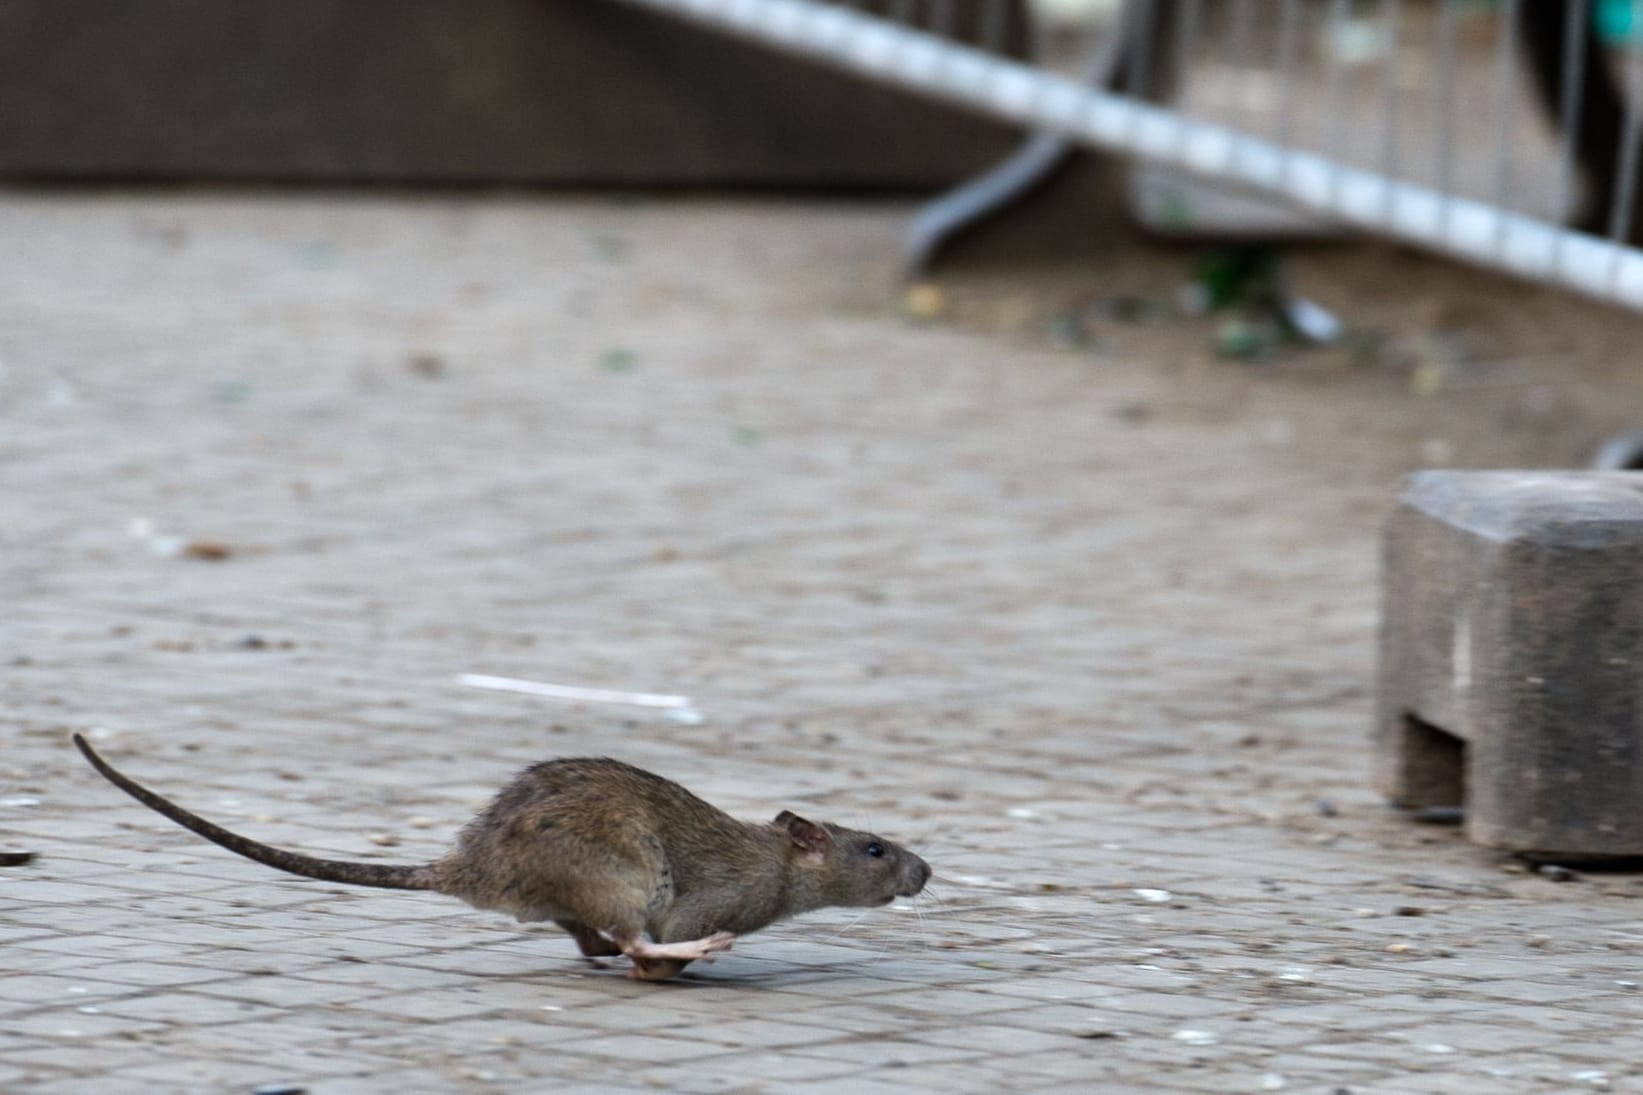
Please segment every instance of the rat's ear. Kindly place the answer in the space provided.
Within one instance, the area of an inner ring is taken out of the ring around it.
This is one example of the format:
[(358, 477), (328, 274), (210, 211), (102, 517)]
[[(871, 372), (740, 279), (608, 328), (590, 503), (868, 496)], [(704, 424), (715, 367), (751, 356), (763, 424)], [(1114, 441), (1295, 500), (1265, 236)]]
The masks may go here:
[(826, 828), (796, 815), (789, 811), (783, 810), (775, 820), (775, 825), (785, 828), (796, 847), (805, 852), (816, 855), (825, 855), (831, 847), (832, 839)]

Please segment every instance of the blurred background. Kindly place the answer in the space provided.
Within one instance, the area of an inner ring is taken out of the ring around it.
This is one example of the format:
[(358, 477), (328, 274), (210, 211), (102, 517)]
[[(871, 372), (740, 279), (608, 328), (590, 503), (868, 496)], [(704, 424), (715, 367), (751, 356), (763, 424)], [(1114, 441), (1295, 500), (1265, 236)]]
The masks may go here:
[(1559, 307), (1520, 333), (1521, 308), (1496, 308), (1500, 282), (1453, 273), (1442, 291), (1397, 292), (1396, 254), (1362, 250), (1382, 240), (1634, 309), (1643, 306), (1637, 178), (1643, 62), (1632, 0), (1406, 3), (1389, 0), (859, 0), (646, 0), (590, 4), (489, 0), (458, 12), (431, 0), (303, 0), (265, 11), (203, 0), (61, 4), (11, 0), (0, 11), (0, 176), (24, 187), (209, 186), (314, 192), (567, 193), (850, 197), (900, 203), (908, 221), (895, 240), (914, 318), (977, 322), (1084, 348), (1114, 324), (1197, 325), (1218, 357), (1270, 361), (1309, 347), (1313, 361), (1341, 359), (1407, 374), (1416, 392), (1530, 383), (1520, 372), (1548, 323), (1598, 367), (1614, 356), (1604, 332), (1627, 327), (1620, 314), (1581, 312), (1567, 331)]

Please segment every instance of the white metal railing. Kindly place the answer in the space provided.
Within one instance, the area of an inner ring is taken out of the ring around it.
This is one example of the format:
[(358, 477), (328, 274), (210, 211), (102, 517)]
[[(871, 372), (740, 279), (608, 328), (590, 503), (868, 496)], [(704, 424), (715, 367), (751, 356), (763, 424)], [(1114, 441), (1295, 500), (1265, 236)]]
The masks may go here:
[[(1540, 176), (1551, 176), (1551, 199), (1538, 211), (1512, 207), (1517, 144), (1517, 4), (1544, 0), (1503, 0), (1499, 15), (1491, 118), (1457, 112), (1455, 104), (1457, 1), (1451, 0), (1415, 12), (1435, 25), (1435, 118), (1412, 117), (1400, 92), (1398, 67), (1408, 57), (1407, 18), (1395, 0), (1380, 3), (1372, 31), (1389, 38), (1387, 74), (1378, 91), (1380, 146), (1366, 163), (1355, 163), (1341, 144), (1348, 127), (1339, 114), (1349, 95), (1338, 57), (1331, 53), (1320, 81), (1324, 111), (1336, 117), (1320, 147), (1305, 147), (1295, 135), (1297, 29), (1307, 17), (1341, 31), (1354, 18), (1346, 0), (1270, 0), (1253, 12), (1250, 0), (1228, 0), (1210, 13), (1230, 22), (1225, 47), (1234, 65), (1250, 61), (1250, 27), (1258, 14), (1278, 18), (1276, 57), (1267, 58), (1281, 104), (1266, 134), (1249, 125), (1197, 116), (1188, 106), (1146, 99), (1145, 57), (1172, 50), (1177, 67), (1191, 69), (1204, 7), (1201, 1), (1175, 4), (1170, 42), (1151, 42), (1129, 67), (1123, 94), (941, 33), (940, 0), (892, 2), (883, 15), (816, 0), (625, 0), (632, 3), (949, 102), (1041, 133), (1059, 134), (1077, 143), (1235, 184), (1339, 223), (1643, 310), (1643, 254), (1628, 244), (1643, 123), (1643, 51), (1634, 44), (1623, 60), (1626, 96), (1624, 146), (1619, 151), (1607, 237), (1562, 224), (1572, 203), (1582, 71), (1574, 33), (1562, 72), (1564, 137), (1547, 152)], [(1492, 141), (1493, 179), (1467, 193), (1456, 179), (1454, 149), (1467, 139)], [(1435, 177), (1419, 178), (1400, 132), (1424, 123), (1426, 144), (1436, 149)], [(1589, 19), (1588, 4), (1576, 3), (1569, 18)], [(1636, 28), (1643, 28), (1643, 0), (1635, 0)], [(1151, 4), (1141, 22), (1151, 28)]]

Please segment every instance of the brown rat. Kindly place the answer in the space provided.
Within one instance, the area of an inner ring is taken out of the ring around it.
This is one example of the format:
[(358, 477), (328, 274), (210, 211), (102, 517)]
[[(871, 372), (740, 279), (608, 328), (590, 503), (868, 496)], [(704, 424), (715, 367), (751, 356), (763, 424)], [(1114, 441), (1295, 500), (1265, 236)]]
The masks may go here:
[(670, 780), (608, 758), (558, 759), (537, 764), (521, 772), (462, 830), (452, 851), (429, 864), (387, 865), (321, 859), (272, 847), (228, 831), (176, 805), (114, 769), (77, 733), (72, 741), (96, 770), (118, 787), (166, 817), (237, 854), (290, 873), (338, 883), (441, 892), (480, 908), (513, 914), (520, 922), (552, 920), (571, 935), (587, 957), (625, 955), (634, 961), (630, 976), (651, 981), (675, 976), (690, 962), (730, 948), (732, 939), (801, 913), (827, 907), (883, 905), (921, 892), (932, 871), (920, 857), (881, 837), (783, 812), (767, 824), (735, 819)]

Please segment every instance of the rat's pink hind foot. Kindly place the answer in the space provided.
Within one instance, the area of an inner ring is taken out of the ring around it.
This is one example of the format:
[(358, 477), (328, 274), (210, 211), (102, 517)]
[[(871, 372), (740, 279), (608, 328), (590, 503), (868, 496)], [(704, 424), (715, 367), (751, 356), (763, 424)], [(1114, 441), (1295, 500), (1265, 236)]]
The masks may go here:
[(727, 932), (720, 932), (702, 939), (669, 943), (655, 943), (640, 939), (622, 950), (629, 958), (651, 960), (667, 959), (687, 961), (702, 960), (711, 962), (713, 953), (731, 950), (734, 934)]
[(629, 978), (654, 981), (666, 980), (676, 976), (692, 961), (713, 962), (713, 953), (731, 949), (734, 936), (726, 931), (702, 939), (661, 944), (640, 939), (628, 945), (623, 952), (635, 963), (628, 973)]

